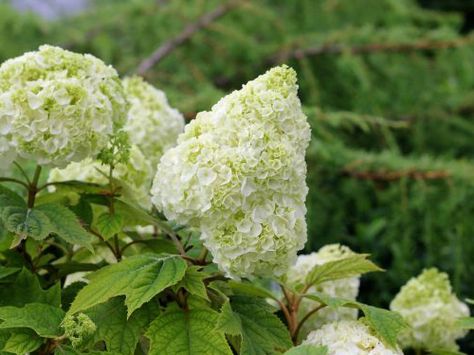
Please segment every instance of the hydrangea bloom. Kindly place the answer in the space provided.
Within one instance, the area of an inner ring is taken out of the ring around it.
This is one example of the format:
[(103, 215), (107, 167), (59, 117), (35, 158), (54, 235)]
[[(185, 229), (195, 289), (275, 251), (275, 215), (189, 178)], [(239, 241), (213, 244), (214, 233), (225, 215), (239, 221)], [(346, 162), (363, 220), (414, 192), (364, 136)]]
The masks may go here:
[(108, 137), (115, 128), (124, 123), (128, 107), (120, 80), (115, 70), (90, 54), (83, 55), (70, 52), (57, 47), (43, 45), (38, 51), (26, 53), (19, 57), (8, 60), (0, 66), (0, 150), (4, 152), (13, 149), (22, 157), (35, 160), (40, 164), (65, 165), (71, 161), (78, 161), (96, 153), (107, 144)]
[(311, 332), (303, 343), (328, 347), (328, 355), (404, 355), (399, 349), (391, 349), (386, 347), (378, 338), (374, 336), (366, 325), (357, 321), (339, 321), (324, 325), (321, 329)]
[[(117, 164), (113, 172), (113, 177), (122, 184), (124, 197), (129, 199), (145, 208), (151, 208), (151, 202), (149, 194), (149, 190), (152, 179), (152, 169), (150, 164), (137, 146), (131, 146), (129, 160), (126, 164), (122, 163)], [(74, 162), (62, 169), (55, 168), (50, 171), (49, 176), (49, 182), (55, 182), (75, 180), (99, 184), (108, 184), (108, 179), (109, 167), (96, 160), (91, 158), (87, 158), (80, 162)]]
[(390, 309), (399, 313), (412, 328), (401, 334), (400, 343), (404, 348), (409, 347), (423, 349), (436, 348), (457, 349), (456, 339), (463, 337), (467, 332), (453, 325), (458, 318), (468, 316), (469, 312), (467, 305), (461, 302), (452, 291), (448, 275), (438, 271), (435, 267), (423, 271), (419, 276), (410, 280), (401, 289), (390, 305)]
[[(314, 252), (308, 255), (299, 255), (295, 265), (288, 270), (287, 277), (288, 283), (291, 285), (303, 284), (307, 275), (317, 265), (321, 265), (331, 261), (339, 260), (355, 254), (349, 247), (336, 244), (323, 246), (318, 252)], [(305, 322), (300, 333), (304, 336), (311, 331), (319, 328), (325, 324), (339, 320), (356, 320), (358, 313), (357, 309), (340, 307), (338, 310), (327, 308), (323, 308)], [(343, 298), (351, 300), (355, 300), (358, 294), (360, 282), (360, 277), (342, 279), (324, 282), (316, 286), (311, 287), (308, 292), (316, 291), (321, 292), (330, 296)], [(300, 319), (304, 317), (311, 310), (319, 306), (318, 302), (307, 299), (303, 299), (298, 310), (298, 315)]]
[(296, 252), (303, 247), (306, 240), (305, 207), (304, 202), (308, 190), (305, 182), (306, 172), (305, 153), (310, 137), (310, 130), (297, 95), (296, 72), (285, 66), (274, 68), (220, 100), (209, 112), (202, 112), (186, 127), (185, 131), (178, 139), (178, 145), (165, 153), (160, 161), (152, 190), (153, 202), (168, 218), (183, 224), (199, 227), (205, 245), (213, 255), (214, 260), (227, 275), (234, 278), (256, 275), (276, 275), (284, 273), (296, 257)]
[(128, 99), (131, 104), (125, 129), (129, 134), (132, 143), (138, 145), (143, 152), (152, 162), (154, 168), (165, 151), (175, 145), (178, 135), (183, 131), (185, 123), (183, 117), (178, 111), (170, 106), (164, 93), (144, 81), (139, 77), (131, 77), (123, 80), (124, 87)]

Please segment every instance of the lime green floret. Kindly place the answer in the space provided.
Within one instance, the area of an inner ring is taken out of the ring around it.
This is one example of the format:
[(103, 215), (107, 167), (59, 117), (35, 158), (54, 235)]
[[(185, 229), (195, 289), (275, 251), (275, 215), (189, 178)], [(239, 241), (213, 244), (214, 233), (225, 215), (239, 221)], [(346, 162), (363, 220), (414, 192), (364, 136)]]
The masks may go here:
[(175, 109), (170, 106), (164, 93), (146, 82), (141, 77), (131, 77), (123, 80), (125, 90), (128, 100), (131, 104), (125, 129), (129, 134), (132, 143), (138, 145), (143, 152), (152, 163), (154, 168), (165, 151), (175, 145), (178, 135), (183, 131), (185, 122), (183, 116)]
[(108, 136), (124, 124), (128, 107), (121, 82), (115, 70), (91, 55), (76, 54), (57, 47), (43, 45), (35, 52), (30, 52), (5, 62), (0, 67), (0, 138), (8, 143), (11, 148), (15, 150), (20, 157), (34, 160), (43, 165), (62, 166), (72, 161), (78, 161), (96, 154), (107, 144)]
[(461, 302), (452, 291), (447, 273), (440, 272), (435, 268), (423, 270), (421, 275), (408, 281), (401, 289), (390, 305), (391, 309), (400, 313), (411, 327), (400, 337), (400, 344), (404, 347), (409, 347), (421, 349), (442, 348), (453, 350), (458, 348), (456, 340), (464, 336), (466, 332), (454, 325), (458, 318), (468, 316), (469, 312), (467, 305)]
[(178, 137), (178, 145), (165, 153), (160, 161), (152, 190), (153, 202), (169, 219), (200, 228), (204, 243), (213, 255), (214, 260), (227, 275), (233, 278), (283, 274), (296, 257), (296, 253), (306, 242), (305, 199), (308, 190), (305, 181), (306, 174), (305, 151), (310, 139), (310, 130), (297, 95), (296, 73), (288, 66), (274, 68), (220, 100), (209, 112), (202, 112), (185, 128), (185, 132)]

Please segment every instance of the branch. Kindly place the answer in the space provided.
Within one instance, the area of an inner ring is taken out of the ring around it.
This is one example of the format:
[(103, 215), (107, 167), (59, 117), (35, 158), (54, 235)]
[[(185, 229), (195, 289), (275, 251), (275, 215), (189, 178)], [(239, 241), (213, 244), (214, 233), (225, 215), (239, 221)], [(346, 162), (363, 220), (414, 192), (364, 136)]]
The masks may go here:
[(195, 22), (190, 24), (179, 34), (175, 37), (165, 42), (160, 46), (147, 58), (142, 61), (136, 70), (137, 74), (143, 75), (150, 69), (179, 46), (186, 42), (195, 34), (200, 30), (205, 28), (218, 19), (223, 16), (242, 3), (242, 0), (230, 0), (211, 11), (203, 15)]
[(284, 62), (290, 59), (303, 59), (303, 57), (346, 53), (359, 54), (381, 52), (399, 52), (397, 53), (425, 50), (435, 50), (461, 47), (470, 44), (474, 42), (474, 36), (468, 36), (451, 40), (421, 40), (417, 42), (407, 43), (373, 43), (350, 46), (342, 44), (333, 44), (329, 43), (318, 46), (303, 48), (299, 48), (278, 53), (271, 58), (270, 62), (275, 64)]
[(349, 169), (344, 169), (343, 172), (344, 175), (356, 178), (362, 180), (385, 181), (394, 181), (399, 180), (403, 178), (408, 178), (416, 180), (439, 180), (448, 178), (451, 175), (445, 171), (418, 171), (414, 170), (398, 171), (357, 171)]

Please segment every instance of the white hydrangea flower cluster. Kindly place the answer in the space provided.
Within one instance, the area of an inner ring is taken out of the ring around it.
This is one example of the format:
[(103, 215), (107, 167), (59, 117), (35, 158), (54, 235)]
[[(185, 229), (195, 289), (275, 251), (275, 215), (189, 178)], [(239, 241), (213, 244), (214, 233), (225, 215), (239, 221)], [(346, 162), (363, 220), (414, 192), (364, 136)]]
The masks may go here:
[(390, 309), (399, 313), (412, 328), (402, 333), (399, 339), (403, 348), (410, 347), (417, 349), (443, 348), (451, 350), (457, 350), (456, 340), (465, 336), (467, 332), (454, 325), (458, 318), (469, 316), (469, 309), (467, 305), (460, 301), (452, 291), (448, 275), (434, 268), (424, 270), (418, 277), (410, 279), (401, 289), (391, 303)]
[(404, 355), (400, 349), (391, 349), (387, 347), (376, 337), (372, 334), (370, 329), (364, 324), (358, 321), (345, 320), (331, 323), (325, 325), (320, 329), (310, 333), (303, 344), (311, 344), (319, 346), (326, 346), (328, 350), (328, 355)]
[(222, 99), (208, 112), (202, 112), (185, 128), (185, 132), (178, 137), (178, 145), (164, 154), (159, 165), (152, 190), (153, 202), (169, 219), (200, 228), (205, 246), (209, 249), (220, 268), (231, 278), (249, 277), (253, 275), (282, 275), (296, 258), (296, 252), (303, 247), (306, 240), (305, 207), (304, 203), (308, 189), (305, 182), (306, 172), (305, 153), (310, 137), (310, 130), (297, 95), (296, 73), (286, 65), (272, 69)]
[[(338, 244), (331, 244), (322, 247), (319, 251), (306, 255), (299, 255), (295, 265), (290, 268), (287, 274), (288, 283), (291, 285), (303, 284), (307, 276), (316, 265), (322, 265), (328, 262), (333, 261), (340, 260), (355, 254), (349, 247)], [(303, 324), (301, 332), (302, 337), (306, 336), (309, 332), (319, 328), (325, 324), (340, 320), (356, 320), (358, 313), (357, 309), (341, 307), (337, 309), (332, 309), (327, 307), (320, 310)], [(333, 297), (338, 297), (350, 300), (355, 300), (358, 295), (360, 282), (360, 277), (349, 278), (324, 282), (309, 289), (308, 293), (317, 291)], [(301, 319), (310, 311), (320, 305), (319, 303), (305, 298), (301, 303), (298, 312), (298, 317)]]
[(93, 56), (73, 53), (57, 47), (43, 45), (35, 52), (29, 52), (19, 57), (5, 61), (0, 67), (0, 153), (15, 151), (22, 158), (32, 159), (41, 165), (50, 164), (56, 166), (63, 166), (72, 161), (79, 161), (89, 156), (97, 154), (107, 143), (109, 134), (113, 133), (114, 129), (124, 124), (128, 107), (122, 84), (115, 70)]
[(132, 143), (138, 145), (142, 151), (152, 163), (154, 169), (165, 151), (175, 145), (179, 134), (183, 132), (185, 123), (184, 119), (179, 111), (169, 106), (168, 101), (164, 93), (146, 82), (140, 77), (131, 77), (123, 80), (123, 83), (127, 97), (131, 105), (128, 115), (128, 119), (124, 129), (128, 132)]
[[(147, 209), (151, 208), (151, 201), (149, 191), (151, 184), (153, 175), (151, 165), (137, 146), (132, 145), (130, 151), (129, 159), (127, 163), (118, 163), (115, 167), (113, 173), (113, 178), (119, 181), (121, 185), (123, 194), (125, 198)], [(99, 184), (108, 184), (109, 167), (96, 160), (91, 158), (87, 158), (80, 162), (74, 162), (61, 169), (56, 168), (51, 170), (49, 174), (48, 182), (58, 182), (74, 180)]]

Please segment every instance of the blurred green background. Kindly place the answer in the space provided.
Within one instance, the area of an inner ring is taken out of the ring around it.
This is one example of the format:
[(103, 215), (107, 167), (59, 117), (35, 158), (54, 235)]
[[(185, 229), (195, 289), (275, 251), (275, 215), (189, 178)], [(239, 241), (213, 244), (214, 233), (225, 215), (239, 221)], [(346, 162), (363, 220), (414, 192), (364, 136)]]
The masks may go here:
[[(176, 48), (144, 74), (146, 78), (167, 93), (172, 104), (192, 119), (198, 111), (208, 109), (222, 96), (274, 65), (286, 63), (294, 67), (299, 75), (300, 95), (312, 126), (313, 138), (307, 155), (309, 192), (308, 200), (309, 252), (327, 243), (341, 242), (360, 252), (369, 252), (388, 272), (364, 277), (360, 299), (377, 305), (386, 306), (402, 284), (428, 266), (436, 266), (450, 274), (454, 289), (462, 297), (474, 297), (474, 93), (474, 1), (470, 0), (243, 0), (235, 1), (236, 6)], [(47, 18), (17, 9), (27, 8), (28, 1), (14, 1), (15, 9), (5, 0), (0, 5), (0, 61), (19, 55), (46, 42), (80, 52), (89, 52), (114, 65), (123, 76), (135, 73), (140, 63), (163, 43), (175, 37), (187, 26), (228, 2), (211, 0), (101, 0), (80, 2), (74, 12), (42, 12)], [(474, 335), (462, 340), (462, 350), (474, 355)], [(56, 1), (40, 1), (47, 7)]]

